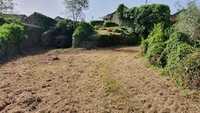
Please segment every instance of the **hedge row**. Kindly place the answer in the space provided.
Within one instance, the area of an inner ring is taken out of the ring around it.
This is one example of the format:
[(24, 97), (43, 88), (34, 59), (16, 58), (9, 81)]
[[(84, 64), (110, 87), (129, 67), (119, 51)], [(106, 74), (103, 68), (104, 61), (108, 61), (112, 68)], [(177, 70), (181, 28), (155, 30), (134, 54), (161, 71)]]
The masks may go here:
[(194, 89), (200, 89), (200, 52), (196, 51), (199, 50), (191, 45), (190, 44), (188, 38), (185, 34), (178, 32), (173, 32), (172, 34), (168, 35), (163, 25), (164, 24), (157, 24), (146, 40), (143, 40), (141, 45), (143, 54), (146, 56), (151, 64), (164, 69), (164, 71), (168, 74), (174, 79), (175, 79), (178, 84), (182, 86), (187, 87)]

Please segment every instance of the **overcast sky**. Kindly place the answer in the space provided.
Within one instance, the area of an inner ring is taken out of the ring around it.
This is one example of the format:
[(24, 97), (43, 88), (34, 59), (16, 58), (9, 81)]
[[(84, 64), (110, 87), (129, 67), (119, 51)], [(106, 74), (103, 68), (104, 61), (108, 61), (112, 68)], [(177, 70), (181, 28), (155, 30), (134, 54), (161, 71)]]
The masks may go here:
[[(24, 14), (29, 15), (33, 13), (34, 12), (39, 12), (46, 15), (55, 18), (53, 17), (60, 16), (65, 17), (63, 2), (63, 0), (16, 0), (16, 6), (14, 12), (20, 14)], [(114, 11), (118, 6), (121, 3), (123, 3), (129, 7), (138, 6), (144, 4), (145, 0), (89, 0), (90, 2), (90, 8), (86, 11), (85, 12), (87, 19), (88, 20), (94, 19), (98, 19), (103, 16)], [(185, 6), (189, 0), (149, 0), (150, 3), (160, 3), (169, 5), (172, 11), (172, 13), (176, 12), (178, 7), (179, 7), (179, 4), (177, 4), (177, 1), (182, 1), (180, 2), (179, 2), (181, 6)]]

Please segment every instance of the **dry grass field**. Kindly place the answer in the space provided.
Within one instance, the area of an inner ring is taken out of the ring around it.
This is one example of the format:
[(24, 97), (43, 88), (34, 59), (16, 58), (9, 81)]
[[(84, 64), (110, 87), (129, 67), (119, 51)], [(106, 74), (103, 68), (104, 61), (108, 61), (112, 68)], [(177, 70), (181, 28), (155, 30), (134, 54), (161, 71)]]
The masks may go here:
[(184, 90), (177, 88), (175, 83), (171, 81), (168, 77), (160, 76), (159, 73), (148, 66), (144, 59), (140, 57), (140, 51), (138, 47), (123, 47), (121, 48), (114, 48), (90, 50), (78, 49), (68, 49), (52, 50), (45, 53), (23, 57), (17, 59), (1, 65), (0, 70), (0, 113), (200, 113), (200, 96), (198, 92)]

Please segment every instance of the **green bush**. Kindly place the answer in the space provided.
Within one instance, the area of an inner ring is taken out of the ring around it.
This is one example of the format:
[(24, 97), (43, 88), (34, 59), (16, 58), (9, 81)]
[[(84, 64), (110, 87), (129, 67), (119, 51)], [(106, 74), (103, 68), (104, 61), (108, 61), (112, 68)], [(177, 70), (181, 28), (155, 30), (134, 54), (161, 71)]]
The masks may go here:
[(100, 47), (108, 47), (113, 46), (122, 45), (124, 41), (124, 37), (122, 37), (122, 35), (111, 33), (109, 34), (98, 34), (97, 39), (97, 46)]
[(174, 71), (177, 67), (179, 63), (183, 61), (187, 56), (189, 54), (193, 52), (194, 48), (190, 45), (186, 43), (179, 43), (176, 47), (176, 48), (170, 50), (169, 54), (167, 54), (167, 58), (166, 62), (167, 61), (165, 69), (166, 69), (169, 74), (173, 76), (174, 75)]
[(162, 62), (160, 58), (161, 54), (165, 48), (166, 47), (165, 43), (159, 42), (161, 43), (156, 43), (149, 47), (148, 51), (147, 52), (146, 56), (151, 64), (159, 67), (162, 66), (161, 63)]
[(9, 24), (14, 23), (18, 24), (22, 24), (21, 20), (17, 19), (19, 18), (11, 17), (6, 17), (2, 16), (2, 18), (0, 15), (0, 25), (2, 25), (6, 23)]
[(154, 45), (152, 44), (163, 42), (164, 43), (168, 38), (169, 37), (165, 36), (164, 27), (164, 25), (160, 23), (158, 25), (157, 23), (154, 27), (154, 28), (148, 37), (148, 40), (147, 38), (149, 45), (149, 46)]
[(93, 41), (94, 39), (94, 37), (90, 37), (95, 34), (94, 28), (89, 24), (87, 23), (80, 23), (79, 25), (75, 30), (73, 34), (73, 47), (79, 47), (83, 44), (80, 44), (85, 41)]
[(171, 51), (176, 51), (179, 45), (183, 43), (188, 43), (188, 37), (184, 34), (179, 32), (175, 32), (171, 34), (169, 38), (170, 39), (165, 42), (166, 43), (166, 47), (164, 51), (162, 52), (161, 57), (162, 64), (163, 68), (167, 63), (167, 59), (169, 58), (167, 58)]
[[(157, 49), (161, 49), (162, 48), (163, 50), (163, 46), (166, 40), (169, 38), (166, 36), (165, 35), (164, 28), (163, 24), (160, 23), (155, 25), (153, 30), (152, 31), (149, 35), (147, 39), (142, 41), (141, 47), (142, 49), (142, 53), (145, 54), (149, 54), (146, 56), (150, 55), (149, 56), (151, 60), (151, 54), (156, 54), (154, 53), (150, 53), (155, 51), (153, 50), (156, 49), (155, 47), (159, 46), (157, 45), (162, 45), (161, 48), (159, 48)], [(162, 42), (163, 44), (161, 44)]]
[(55, 27), (63, 33), (67, 35), (73, 36), (72, 35), (74, 31), (76, 26), (74, 26), (74, 22), (71, 20), (66, 19), (64, 20), (59, 21), (56, 25), (57, 26)]
[(104, 25), (104, 27), (114, 27), (119, 26), (119, 25), (113, 22), (105, 22)]
[(0, 27), (0, 50), (4, 52), (8, 52), (8, 51), (10, 47), (14, 47), (18, 48), (18, 50), (20, 49), (20, 45), (21, 43), (24, 39), (25, 30), (23, 26), (18, 24), (13, 23), (11, 24), (4, 24), (1, 26)]
[(165, 27), (169, 26), (170, 24), (170, 8), (168, 6), (159, 4), (152, 4), (150, 5), (145, 5), (140, 7), (136, 7), (129, 9), (125, 11), (121, 18), (122, 25), (128, 26), (132, 28), (136, 34), (137, 33), (139, 36), (143, 37), (147, 37), (154, 27), (154, 24), (163, 23), (164, 23)]
[(103, 26), (104, 22), (105, 21), (97, 20), (93, 20), (95, 21), (91, 21), (90, 24), (93, 26)]
[(141, 41), (139, 37), (138, 39), (138, 36), (136, 34), (132, 33), (125, 33), (124, 36), (125, 40), (124, 45), (132, 46), (140, 44)]
[(181, 64), (181, 71), (183, 75), (183, 77), (182, 77), (184, 82), (186, 85), (188, 87), (192, 89), (200, 89), (200, 52), (198, 51), (196, 52), (191, 53), (193, 54), (188, 55), (188, 56), (184, 61), (182, 66)]

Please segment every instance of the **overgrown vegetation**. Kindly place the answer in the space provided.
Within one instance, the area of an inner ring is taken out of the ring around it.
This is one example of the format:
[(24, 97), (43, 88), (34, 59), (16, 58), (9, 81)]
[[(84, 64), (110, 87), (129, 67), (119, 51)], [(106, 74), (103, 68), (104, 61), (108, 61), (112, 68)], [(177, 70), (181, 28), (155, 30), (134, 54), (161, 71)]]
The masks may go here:
[(61, 21), (60, 21), (56, 24), (56, 28), (61, 30), (63, 34), (64, 33), (67, 34), (71, 36), (72, 36), (72, 35), (74, 31), (76, 26), (74, 26), (74, 22), (72, 20), (66, 19)]
[(105, 21), (99, 20), (93, 20), (95, 21), (91, 21), (90, 24), (95, 27), (95, 26), (99, 27), (98, 26), (100, 27), (103, 26), (104, 22)]
[(20, 51), (20, 45), (21, 43), (24, 39), (25, 31), (24, 26), (20, 25), (21, 24), (12, 23), (10, 24), (4, 24), (1, 26), (0, 27), (0, 53), (4, 56), (6, 56), (10, 49), (15, 48), (17, 48), (17, 51)]
[[(166, 26), (169, 26), (170, 22), (170, 10), (168, 6), (159, 4), (153, 4), (151, 5), (144, 5), (140, 7), (134, 7), (128, 10), (125, 8), (126, 10), (124, 11), (123, 9), (123, 15), (122, 12), (119, 10), (118, 10), (121, 17), (120, 16), (122, 24), (122, 25), (131, 27), (136, 34), (141, 37), (146, 37), (150, 33), (154, 26), (154, 24), (162, 23)], [(121, 9), (120, 7), (119, 9)]]
[(182, 13), (178, 16), (178, 20), (175, 26), (175, 29), (180, 32), (187, 34), (189, 37), (189, 39), (193, 45), (198, 46), (196, 47), (200, 47), (200, 10), (199, 6), (196, 5), (195, 2), (192, 2), (189, 4), (187, 9), (182, 11)]
[(90, 45), (88, 45), (90, 41), (91, 43), (94, 42), (94, 38), (93, 36), (95, 33), (94, 29), (90, 24), (86, 23), (82, 22), (84, 23), (80, 23), (78, 27), (76, 29), (73, 34), (73, 47), (86, 47), (86, 48)]
[(105, 22), (104, 25), (104, 27), (114, 27), (119, 26), (119, 25), (113, 22)]
[(178, 22), (173, 26), (169, 27), (169, 26), (166, 28), (165, 24), (158, 24), (154, 26), (154, 28), (148, 36), (148, 38), (142, 41), (141, 48), (142, 48), (142, 52), (150, 62), (152, 64), (155, 66), (162, 68), (164, 72), (168, 75), (169, 75), (175, 80), (177, 84), (181, 86), (186, 87), (193, 89), (199, 89), (200, 85), (200, 77), (199, 73), (200, 73), (199, 69), (200, 71), (199, 59), (200, 61), (199, 52), (199, 44), (198, 46), (199, 38), (198, 38), (200, 35), (197, 33), (198, 29), (199, 24), (200, 26), (199, 19), (199, 12), (197, 15), (198, 8), (193, 3), (188, 5), (190, 6), (184, 11), (179, 15)]

